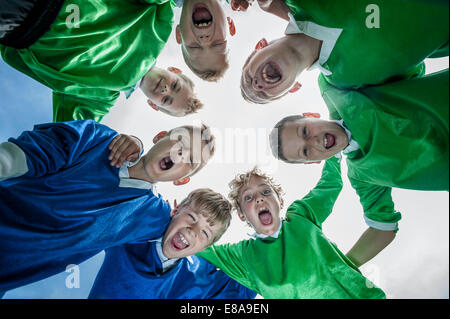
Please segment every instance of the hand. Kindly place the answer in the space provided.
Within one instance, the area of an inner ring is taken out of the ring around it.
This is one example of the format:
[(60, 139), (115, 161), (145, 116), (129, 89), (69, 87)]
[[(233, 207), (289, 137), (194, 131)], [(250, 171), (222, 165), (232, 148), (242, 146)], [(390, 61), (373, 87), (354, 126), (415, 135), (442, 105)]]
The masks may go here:
[(249, 6), (251, 6), (254, 0), (231, 0), (231, 2), (230, 4), (233, 11), (245, 11), (247, 10)]
[[(170, 215), (171, 217), (175, 215), (178, 209), (178, 205), (176, 200), (175, 198), (174, 203), (173, 209), (171, 206), (171, 211)], [(170, 203), (169, 200), (166, 200), (167, 204), (169, 204), (170, 207)]]
[(118, 168), (123, 164), (125, 160), (132, 162), (137, 160), (142, 151), (143, 147), (142, 142), (136, 137), (124, 134), (120, 134), (114, 138), (109, 145), (107, 149), (111, 150), (109, 157), (111, 166), (115, 166)]

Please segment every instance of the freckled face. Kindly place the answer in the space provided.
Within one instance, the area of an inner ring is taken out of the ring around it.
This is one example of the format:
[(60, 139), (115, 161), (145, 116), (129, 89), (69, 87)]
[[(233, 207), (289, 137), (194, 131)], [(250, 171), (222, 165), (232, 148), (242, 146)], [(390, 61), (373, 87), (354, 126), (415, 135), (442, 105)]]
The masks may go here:
[(197, 211), (193, 205), (181, 207), (179, 210), (172, 218), (163, 239), (163, 252), (166, 257), (171, 258), (179, 258), (189, 256), (197, 253), (205, 249), (212, 244), (213, 241), (220, 232), (222, 226), (218, 222), (213, 226), (209, 224), (206, 217), (199, 213)]
[(280, 209), (280, 203), (278, 197), (271, 187), (266, 183), (264, 179), (258, 176), (253, 176), (245, 187), (241, 190), (239, 203), (242, 213), (238, 213), (241, 220), (246, 220), (254, 229), (257, 233), (261, 234), (272, 235), (278, 228), (281, 222), (279, 217)]
[(317, 161), (328, 159), (344, 149), (348, 144), (348, 139), (347, 135), (342, 127), (335, 123), (330, 121), (313, 118), (306, 118), (286, 123), (281, 131), (282, 153), (287, 160), (300, 162)]

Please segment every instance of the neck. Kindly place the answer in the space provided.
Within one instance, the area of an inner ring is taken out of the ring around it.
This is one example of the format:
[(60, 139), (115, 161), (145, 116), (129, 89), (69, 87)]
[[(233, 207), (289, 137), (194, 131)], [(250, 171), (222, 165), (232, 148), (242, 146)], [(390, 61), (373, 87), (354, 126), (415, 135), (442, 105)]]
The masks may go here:
[(149, 182), (153, 184), (157, 182), (151, 177), (146, 168), (146, 165), (147, 161), (146, 156), (143, 156), (139, 162), (135, 165), (129, 168), (128, 169), (129, 174), (130, 178), (142, 180)]
[(311, 37), (302, 33), (300, 34), (285, 35), (288, 42), (288, 45), (293, 54), (297, 57), (300, 67), (299, 65), (300, 72), (312, 66), (318, 59), (320, 55), (321, 45), (322, 47), (322, 41)]

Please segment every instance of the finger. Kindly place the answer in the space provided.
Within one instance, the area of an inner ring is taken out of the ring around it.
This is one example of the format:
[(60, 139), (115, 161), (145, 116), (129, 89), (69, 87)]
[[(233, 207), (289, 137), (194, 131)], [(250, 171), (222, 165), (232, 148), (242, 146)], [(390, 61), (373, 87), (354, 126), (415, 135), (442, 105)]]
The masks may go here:
[(116, 166), (118, 166), (120, 167), (128, 156), (136, 151), (136, 147), (133, 142), (130, 145), (129, 140), (121, 145), (115, 154), (115, 158)]
[(126, 158), (127, 161), (132, 162), (136, 161), (137, 160), (139, 156), (139, 152), (136, 152), (132, 154)]
[(108, 146), (108, 149), (111, 150), (115, 144), (117, 140), (122, 136), (120, 134), (118, 135), (112, 140)]
[(111, 161), (114, 158), (117, 151), (122, 144), (126, 141), (126, 137), (122, 136), (115, 142), (115, 143), (111, 150), (109, 158)]

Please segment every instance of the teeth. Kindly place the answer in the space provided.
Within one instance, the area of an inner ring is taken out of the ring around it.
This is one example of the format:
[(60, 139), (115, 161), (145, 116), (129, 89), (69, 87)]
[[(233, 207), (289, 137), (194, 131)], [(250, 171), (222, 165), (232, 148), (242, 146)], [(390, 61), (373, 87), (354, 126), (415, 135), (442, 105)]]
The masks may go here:
[(265, 207), (261, 207), (259, 210), (259, 212), (263, 211), (267, 211), (268, 209)]
[(210, 22), (200, 23), (194, 23), (195, 26), (200, 27), (205, 27), (211, 25), (212, 21), (208, 21)]
[(266, 65), (263, 70), (262, 73), (263, 78), (267, 83), (271, 83), (269, 84), (275, 83), (279, 81), (279, 77), (273, 78), (269, 77), (267, 74), (267, 69), (269, 66), (270, 65)]
[(328, 145), (328, 141), (326, 135), (324, 138), (325, 145), (325, 149)]
[(184, 237), (180, 232), (179, 236), (182, 242), (188, 246), (190, 245), (188, 241), (184, 238)]

